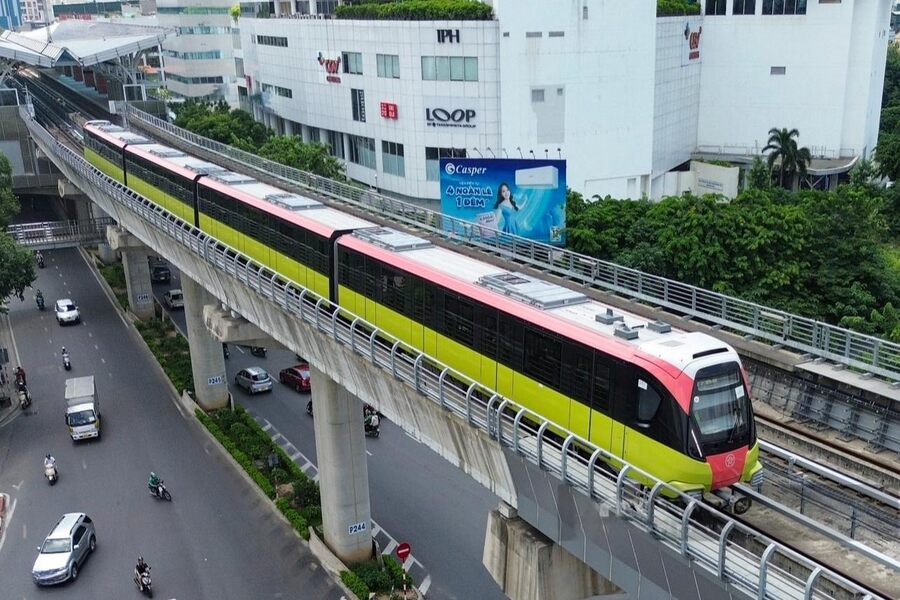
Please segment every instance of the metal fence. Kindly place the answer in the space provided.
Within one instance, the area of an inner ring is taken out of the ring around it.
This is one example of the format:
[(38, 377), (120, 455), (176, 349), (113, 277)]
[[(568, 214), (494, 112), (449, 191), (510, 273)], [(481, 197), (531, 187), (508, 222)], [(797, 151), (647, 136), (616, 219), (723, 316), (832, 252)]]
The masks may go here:
[[(90, 195), (104, 194), (217, 271), (250, 288), (260, 297), (340, 343), (424, 396), (482, 431), (502, 445), (596, 501), (611, 507), (617, 516), (650, 533), (662, 544), (681, 554), (697, 568), (707, 569), (738, 592), (761, 598), (817, 598), (878, 597), (845, 578), (748, 527), (734, 521), (711, 506), (691, 498), (572, 433), (561, 442), (545, 434), (564, 429), (521, 407), (386, 334), (352, 313), (333, 305), (190, 225), (92, 167), (79, 154), (57, 141), (22, 109), (22, 115), (31, 132), (63, 165), (72, 179), (79, 181)], [(680, 497), (684, 505), (665, 500), (663, 494)], [(617, 473), (604, 466), (609, 464), (622, 465)], [(651, 481), (651, 487), (640, 486), (636, 480)]]
[(201, 149), (218, 154), (337, 201), (367, 210), (375, 214), (446, 236), (450, 240), (461, 242), (519, 261), (583, 284), (593, 286), (722, 326), (734, 331), (881, 376), (892, 381), (900, 381), (900, 344), (689, 285), (516, 236), (504, 234), (363, 188), (325, 178), (280, 164), (200, 136), (130, 106), (127, 106), (127, 118), (180, 139)]
[(12, 224), (7, 227), (7, 233), (19, 244), (29, 248), (40, 249), (52, 248), (102, 242), (106, 240), (106, 227), (115, 224), (114, 219), (107, 217), (93, 219), (27, 223), (23, 224)]

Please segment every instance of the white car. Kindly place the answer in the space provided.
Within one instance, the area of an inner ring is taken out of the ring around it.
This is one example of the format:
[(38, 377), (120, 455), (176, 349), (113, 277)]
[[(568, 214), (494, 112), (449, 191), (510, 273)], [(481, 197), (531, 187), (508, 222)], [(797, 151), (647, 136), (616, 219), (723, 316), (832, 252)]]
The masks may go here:
[(56, 301), (55, 308), (56, 318), (59, 324), (75, 323), (76, 324), (80, 322), (80, 314), (78, 309), (74, 302), (70, 299), (60, 299)]
[(167, 291), (164, 295), (164, 301), (169, 309), (184, 309), (184, 301), (182, 289), (175, 288)]

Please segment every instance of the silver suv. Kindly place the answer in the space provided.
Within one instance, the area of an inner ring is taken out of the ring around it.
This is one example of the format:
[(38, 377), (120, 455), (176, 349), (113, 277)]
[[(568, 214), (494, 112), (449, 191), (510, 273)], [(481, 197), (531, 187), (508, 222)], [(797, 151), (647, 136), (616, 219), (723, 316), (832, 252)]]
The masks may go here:
[(79, 568), (90, 554), (96, 549), (96, 536), (93, 520), (83, 513), (67, 513), (62, 516), (39, 548), (39, 553), (32, 570), (33, 581), (39, 585), (50, 585), (77, 578)]

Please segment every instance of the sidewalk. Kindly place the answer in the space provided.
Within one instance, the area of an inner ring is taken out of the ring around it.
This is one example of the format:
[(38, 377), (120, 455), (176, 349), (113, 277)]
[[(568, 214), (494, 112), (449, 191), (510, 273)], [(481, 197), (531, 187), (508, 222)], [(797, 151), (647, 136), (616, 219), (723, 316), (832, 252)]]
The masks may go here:
[[(12, 421), (20, 410), (18, 404), (14, 386), (14, 370), (18, 364), (17, 352), (14, 346), (9, 316), (8, 314), (0, 314), (0, 428)], [(4, 359), (8, 361), (3, 363)]]

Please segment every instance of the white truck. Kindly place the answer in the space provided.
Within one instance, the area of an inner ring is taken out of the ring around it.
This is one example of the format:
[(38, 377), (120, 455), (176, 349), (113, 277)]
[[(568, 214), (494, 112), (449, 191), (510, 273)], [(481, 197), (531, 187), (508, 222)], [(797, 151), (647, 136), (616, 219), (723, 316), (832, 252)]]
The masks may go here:
[(90, 438), (100, 438), (100, 414), (99, 401), (96, 390), (93, 376), (84, 376), (82, 377), (70, 378), (66, 380), (65, 398), (66, 402), (66, 422), (73, 441)]

